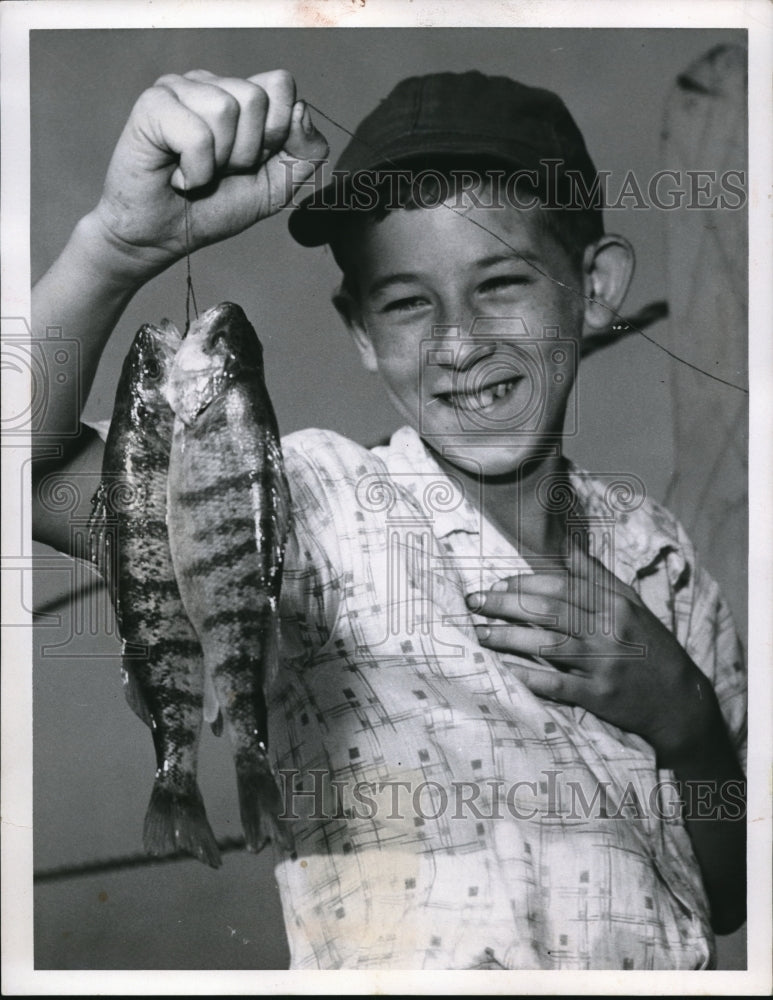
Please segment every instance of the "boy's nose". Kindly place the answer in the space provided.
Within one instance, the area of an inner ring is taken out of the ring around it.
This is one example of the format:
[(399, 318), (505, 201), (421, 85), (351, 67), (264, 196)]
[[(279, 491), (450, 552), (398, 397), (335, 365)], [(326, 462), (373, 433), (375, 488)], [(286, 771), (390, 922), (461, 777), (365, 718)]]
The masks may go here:
[(497, 344), (489, 341), (482, 342), (470, 337), (459, 338), (453, 352), (454, 361), (453, 366), (456, 371), (465, 371), (496, 352)]
[(461, 324), (453, 324), (438, 326), (433, 330), (433, 341), (438, 345), (437, 362), (443, 367), (464, 371), (479, 361), (495, 353), (498, 345), (488, 336), (475, 335), (480, 326), (472, 318)]

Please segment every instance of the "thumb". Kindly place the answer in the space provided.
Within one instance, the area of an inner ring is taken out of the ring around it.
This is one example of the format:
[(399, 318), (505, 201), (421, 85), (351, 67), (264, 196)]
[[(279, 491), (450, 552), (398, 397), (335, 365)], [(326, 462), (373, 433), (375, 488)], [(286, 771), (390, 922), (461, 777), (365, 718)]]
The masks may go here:
[(588, 588), (586, 592), (588, 598), (595, 594), (591, 601), (591, 606), (599, 607), (599, 592), (603, 591), (606, 595), (611, 607), (615, 597), (630, 601), (637, 606), (643, 606), (643, 602), (635, 590), (604, 565), (598, 555), (593, 552), (593, 536), (587, 531), (584, 541), (572, 546), (570, 558), (570, 572), (574, 578)]
[(294, 105), (291, 120), (290, 128), (284, 144), (284, 152), (294, 159), (309, 161), (317, 161), (326, 157), (329, 151), (329, 146), (325, 137), (317, 128), (313, 120), (310, 109), (307, 103), (301, 100)]
[(297, 186), (307, 181), (314, 173), (328, 155), (329, 145), (324, 135), (316, 128), (307, 104), (303, 101), (297, 101), (293, 108), (289, 131), (282, 150), (265, 163), (271, 194), (271, 202), (274, 211), (290, 202)]

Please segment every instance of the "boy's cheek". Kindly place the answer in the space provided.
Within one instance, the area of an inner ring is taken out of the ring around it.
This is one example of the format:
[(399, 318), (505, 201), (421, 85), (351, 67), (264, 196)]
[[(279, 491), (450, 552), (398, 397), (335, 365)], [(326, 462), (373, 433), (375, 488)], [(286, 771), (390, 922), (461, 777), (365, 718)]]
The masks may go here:
[(422, 344), (425, 339), (421, 331), (407, 335), (405, 331), (382, 332), (377, 339), (372, 340), (375, 354), (380, 366), (396, 374), (407, 374), (420, 369), (422, 361)]

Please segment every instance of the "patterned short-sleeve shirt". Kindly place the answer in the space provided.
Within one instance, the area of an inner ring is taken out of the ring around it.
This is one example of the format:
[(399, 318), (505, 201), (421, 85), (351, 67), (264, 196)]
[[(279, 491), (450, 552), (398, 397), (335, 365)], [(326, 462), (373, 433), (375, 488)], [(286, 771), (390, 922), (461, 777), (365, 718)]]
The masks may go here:
[[(278, 861), (276, 872), (294, 969), (667, 969), (711, 967), (714, 955), (705, 891), (668, 773), (656, 769), (653, 749), (643, 740), (580, 709), (536, 697), (512, 673), (512, 657), (479, 646), (466, 596), (530, 568), (507, 539), (483, 517), (459, 480), (442, 472), (413, 429), (402, 428), (386, 446), (369, 450), (328, 431), (307, 430), (284, 439), (294, 510), (282, 595), (282, 664), (269, 698), (272, 751), (286, 783), (286, 813), (293, 818), (297, 852)], [(745, 747), (745, 673), (733, 623), (716, 585), (700, 567), (679, 523), (640, 491), (636, 477), (590, 476), (572, 467), (569, 492), (546, 480), (544, 498), (581, 518), (600, 561), (636, 590), (713, 683), (730, 732), (741, 757)]]

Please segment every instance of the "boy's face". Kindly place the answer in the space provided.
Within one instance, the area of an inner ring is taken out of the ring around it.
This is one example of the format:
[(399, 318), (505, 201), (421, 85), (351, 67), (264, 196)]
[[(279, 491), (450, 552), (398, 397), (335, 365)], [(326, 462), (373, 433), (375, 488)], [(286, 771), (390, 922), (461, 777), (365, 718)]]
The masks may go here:
[[(539, 217), (540, 208), (529, 212), (509, 206), (458, 211), (445, 207), (391, 211), (382, 221), (360, 227), (355, 253), (358, 300), (350, 315), (350, 324), (366, 367), (379, 373), (399, 414), (420, 433), (425, 442), (455, 465), (486, 476), (517, 472), (524, 460), (544, 452), (545, 444), (556, 444), (562, 429), (567, 400), (573, 382), (584, 313), (583, 278)], [(568, 345), (555, 344), (554, 336), (575, 341)]]

